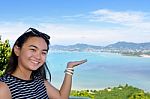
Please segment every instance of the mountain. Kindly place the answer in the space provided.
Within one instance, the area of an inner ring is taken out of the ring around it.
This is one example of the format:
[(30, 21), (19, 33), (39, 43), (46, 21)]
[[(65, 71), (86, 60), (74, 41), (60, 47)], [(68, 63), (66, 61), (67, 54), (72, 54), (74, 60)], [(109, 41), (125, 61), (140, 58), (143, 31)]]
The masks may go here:
[(116, 42), (118, 43), (111, 44), (105, 47), (105, 48), (109, 49), (113, 48), (111, 49), (121, 49), (126, 50), (124, 49), (137, 50), (150, 50), (150, 42), (144, 43), (139, 43), (125, 42)]
[(77, 44), (65, 46), (61, 45), (54, 45), (49, 47), (53, 50), (57, 50), (70, 51), (89, 51), (98, 50), (104, 47), (100, 46), (96, 46), (92, 45), (84, 44), (77, 43)]
[(52, 50), (56, 50), (71, 51), (106, 51), (110, 50), (108, 51), (112, 50), (110, 51), (116, 50), (120, 51), (124, 50), (125, 52), (125, 50), (130, 51), (138, 51), (136, 50), (141, 51), (146, 50), (150, 51), (150, 42), (145, 43), (141, 43), (125, 42), (117, 42), (117, 43), (106, 45), (108, 46), (97, 46), (85, 44), (77, 43), (79, 44), (70, 45), (66, 46), (62, 45), (56, 45), (50, 46), (51, 51)]

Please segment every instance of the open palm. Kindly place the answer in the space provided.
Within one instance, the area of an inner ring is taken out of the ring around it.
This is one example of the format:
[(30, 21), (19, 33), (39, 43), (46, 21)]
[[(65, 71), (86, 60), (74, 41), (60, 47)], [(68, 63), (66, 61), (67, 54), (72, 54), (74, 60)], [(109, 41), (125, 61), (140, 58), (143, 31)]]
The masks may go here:
[(87, 60), (86, 58), (85, 60), (75, 61), (68, 62), (67, 65), (68, 68), (72, 68), (79, 65), (84, 63), (88, 61)]

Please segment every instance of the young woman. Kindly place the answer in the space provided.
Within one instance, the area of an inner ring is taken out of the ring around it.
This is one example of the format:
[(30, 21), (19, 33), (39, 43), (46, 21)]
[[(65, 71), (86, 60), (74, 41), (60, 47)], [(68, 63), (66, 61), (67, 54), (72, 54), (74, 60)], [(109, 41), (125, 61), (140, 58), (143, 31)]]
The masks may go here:
[(54, 87), (47, 81), (46, 76), (47, 73), (51, 74), (50, 73), (46, 64), (46, 58), (49, 48), (49, 41), (50, 37), (46, 34), (39, 31), (33, 28), (29, 28), (26, 32), (21, 35), (16, 41), (12, 49), (12, 53), (7, 67), (4, 75), (0, 80), (0, 99), (68, 99), (71, 89), (73, 70), (74, 72), (74, 67), (84, 63), (88, 60), (75, 61), (73, 62), (68, 62), (66, 67), (64, 80), (60, 90), (59, 90)]

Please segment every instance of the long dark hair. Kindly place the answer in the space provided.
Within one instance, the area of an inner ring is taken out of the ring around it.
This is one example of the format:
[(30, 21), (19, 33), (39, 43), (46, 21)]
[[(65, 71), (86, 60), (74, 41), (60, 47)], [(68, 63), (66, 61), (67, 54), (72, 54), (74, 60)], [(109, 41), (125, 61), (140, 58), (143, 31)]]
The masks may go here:
[[(47, 35), (47, 34), (40, 32), (37, 30), (33, 28), (30, 28), (20, 36), (16, 41), (13, 46), (11, 55), (9, 60), (8, 65), (6, 68), (6, 72), (4, 73), (11, 74), (16, 70), (16, 69), (18, 65), (18, 55), (17, 57), (14, 51), (14, 47), (17, 46), (21, 48), (22, 48), (23, 44), (31, 37), (40, 37), (44, 39), (47, 45), (47, 50), (49, 50), (49, 48), (50, 40), (49, 42), (50, 36)], [(50, 78), (49, 79), (51, 82), (51, 74), (47, 66), (46, 61), (41, 67), (34, 71), (33, 71), (31, 76), (38, 75), (42, 76), (41, 77), (41, 78), (46, 79), (47, 79), (46, 74), (48, 73)]]

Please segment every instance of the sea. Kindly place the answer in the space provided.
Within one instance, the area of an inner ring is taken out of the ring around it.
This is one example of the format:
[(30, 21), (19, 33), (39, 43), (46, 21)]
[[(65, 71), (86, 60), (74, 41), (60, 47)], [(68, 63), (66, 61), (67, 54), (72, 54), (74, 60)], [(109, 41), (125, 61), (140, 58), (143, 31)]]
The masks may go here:
[(147, 92), (150, 92), (150, 58), (133, 56), (124, 56), (120, 54), (113, 53), (99, 52), (81, 52), (61, 51), (50, 51), (48, 54), (47, 59), (47, 63), (48, 67), (50, 70), (52, 78), (51, 81), (52, 85), (56, 87), (56, 88), (60, 88), (62, 84), (64, 77), (64, 71), (68, 62), (71, 61), (76, 61), (80, 60), (87, 59), (87, 62), (79, 66), (75, 67), (75, 69), (73, 77), (72, 90), (88, 90), (86, 89), (93, 90), (101, 90), (110, 87), (116, 87), (120, 85), (124, 86), (125, 85), (127, 84), (138, 88), (143, 90)]

